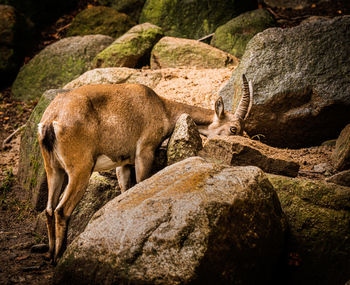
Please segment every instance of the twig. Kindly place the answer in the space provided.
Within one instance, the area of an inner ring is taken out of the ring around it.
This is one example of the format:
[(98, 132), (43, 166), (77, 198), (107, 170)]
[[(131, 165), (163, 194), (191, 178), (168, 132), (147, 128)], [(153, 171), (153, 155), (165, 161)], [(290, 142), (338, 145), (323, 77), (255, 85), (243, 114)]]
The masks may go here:
[(214, 36), (215, 33), (211, 33), (211, 34), (205, 36), (197, 40), (198, 41), (203, 41), (209, 38)]
[(21, 132), (26, 125), (23, 125), (17, 129), (12, 133), (4, 140), (2, 145), (2, 149), (4, 149), (7, 143), (9, 143), (14, 136), (18, 133)]

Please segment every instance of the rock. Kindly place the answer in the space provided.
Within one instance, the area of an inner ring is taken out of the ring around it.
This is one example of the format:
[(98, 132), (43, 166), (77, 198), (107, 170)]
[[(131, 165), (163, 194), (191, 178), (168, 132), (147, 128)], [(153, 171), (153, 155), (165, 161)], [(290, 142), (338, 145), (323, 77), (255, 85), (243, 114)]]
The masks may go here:
[(102, 5), (111, 7), (116, 10), (120, 12), (124, 13), (132, 17), (135, 22), (138, 22), (142, 9), (146, 0), (98, 0), (97, 2)]
[[(324, 141), (336, 137), (340, 131), (349, 121), (348, 111), (350, 106), (350, 85), (344, 74), (350, 74), (350, 59), (348, 46), (350, 45), (350, 16), (343, 16), (327, 20), (315, 21), (287, 29), (273, 28), (264, 31), (256, 35), (248, 44), (244, 55), (238, 68), (234, 71), (226, 89), (230, 91), (229, 96), (235, 92), (232, 105), (237, 106), (240, 99), (242, 84), (241, 79), (243, 72), (253, 82), (254, 94), (254, 101), (249, 118), (246, 123), (246, 129), (249, 135), (261, 134), (265, 135), (265, 142), (273, 146), (298, 148), (313, 145), (319, 145)], [(222, 96), (227, 95), (220, 92)]]
[(162, 74), (161, 71), (153, 70), (146, 70), (134, 69), (123, 67), (118, 68), (100, 68), (91, 70), (86, 72), (76, 79), (64, 86), (65, 89), (76, 88), (88, 84), (108, 84), (131, 83), (138, 83), (146, 85), (154, 89), (162, 78)]
[(287, 236), (287, 244), (286, 251), (288, 258), (282, 275), (283, 281), (279, 284), (306, 284), (336, 284), (343, 285), (350, 277), (350, 188), (327, 183), (294, 178), (289, 178), (280, 176), (268, 175), (269, 179), (276, 190), (278, 195), (284, 212), (287, 216), (289, 224), (289, 233)]
[(67, 32), (67, 36), (89, 35), (94, 34), (101, 34), (109, 36), (116, 38), (122, 35), (132, 27), (136, 24), (129, 16), (123, 13), (120, 13), (113, 9), (108, 7), (96, 6), (97, 7), (88, 8), (82, 11), (76, 15), (71, 24)]
[(207, 163), (198, 157), (185, 160), (170, 166), (125, 192), (108, 203), (94, 215), (84, 232), (70, 244), (56, 268), (53, 279), (56, 284), (102, 284), (232, 284), (233, 279), (237, 284), (252, 284), (269, 280), (278, 264), (283, 244), (285, 223), (277, 196), (262, 171), (254, 167), (229, 167)]
[(279, 158), (279, 154), (277, 149), (268, 146), (260, 142), (256, 141), (240, 136), (221, 137), (217, 136), (208, 139), (205, 143), (202, 150), (199, 155), (213, 161), (223, 163), (227, 165), (237, 165), (241, 166), (252, 165), (259, 167), (265, 172), (284, 175), (293, 177), (297, 176), (299, 169), (299, 164), (295, 162)]
[(60, 88), (86, 71), (91, 68), (91, 62), (97, 53), (101, 51), (114, 41), (111, 37), (100, 35), (89, 35), (89, 36), (65, 38), (45, 48), (24, 66), (21, 69), (12, 87), (13, 94), (16, 99), (27, 100), (38, 98), (46, 90), (54, 88)]
[(163, 35), (162, 29), (149, 23), (145, 23), (133, 27), (126, 33), (115, 41), (110, 46), (99, 53), (94, 60), (94, 66), (98, 68), (101, 67), (135, 67), (149, 64), (149, 57), (151, 50), (156, 43)]
[(185, 159), (191, 157), (196, 156), (202, 148), (202, 140), (196, 125), (192, 119), (188, 114), (182, 114), (177, 121), (172, 135), (169, 140), (167, 152), (167, 164), (170, 165), (174, 163)]
[(313, 171), (319, 173), (329, 173), (333, 171), (332, 166), (328, 163), (327, 162), (323, 163), (317, 164), (313, 166)]
[(332, 154), (332, 158), (334, 165), (337, 170), (344, 170), (349, 168), (350, 166), (350, 124), (348, 124), (341, 132), (336, 142), (336, 146), (335, 149)]
[(240, 15), (238, 17), (234, 18), (216, 29), (214, 37), (212, 38), (211, 45), (212, 45), (233, 55), (240, 58), (242, 57), (247, 44), (254, 35), (270, 27), (275, 26), (275, 22), (273, 17), (267, 10), (263, 9), (258, 9), (256, 10), (250, 11)]
[(193, 40), (170, 37), (164, 37), (153, 48), (151, 55), (151, 69), (175, 67), (187, 67), (210, 68), (221, 68), (231, 66), (238, 66), (238, 59), (227, 53), (204, 43)]
[[(0, 5), (0, 79), (1, 77), (0, 87), (4, 87), (13, 81), (19, 69), (24, 56), (25, 49), (31, 46), (30, 36), (32, 36), (32, 24), (28, 21), (11, 6), (5, 5)], [(24, 41), (26, 45), (22, 45)]]
[(36, 210), (42, 210), (46, 207), (47, 191), (47, 183), (45, 170), (43, 161), (37, 138), (37, 126), (40, 121), (43, 114), (50, 102), (60, 93), (70, 91), (68, 90), (48, 90), (43, 94), (28, 120), (25, 128), (21, 135), (20, 154), (17, 177), (19, 182), (25, 191), (24, 192), (28, 199)]
[(344, 186), (350, 187), (350, 169), (338, 173), (326, 179), (327, 182), (329, 182)]
[(263, 0), (268, 6), (276, 8), (280, 8), (284, 9), (289, 8), (297, 10), (299, 10), (307, 8), (311, 8), (312, 4), (316, 4), (317, 6), (319, 3), (323, 3), (332, 2), (329, 0)]
[(149, 22), (162, 27), (166, 35), (176, 37), (198, 39), (214, 32), (217, 27), (225, 23), (242, 12), (254, 9), (256, 6), (256, 1), (250, 0), (243, 2), (226, 0), (221, 1), (219, 6), (218, 2), (213, 0), (207, 1), (203, 0), (193, 1), (183, 1), (167, 0), (163, 1), (153, 0), (147, 0), (141, 13), (140, 22)]
[(96, 172), (94, 172), (90, 178), (88, 187), (85, 192), (83, 197), (73, 212), (70, 220), (67, 239), (69, 243), (82, 232), (83, 232), (88, 223), (93, 215), (108, 202), (120, 194), (120, 191), (115, 173), (113, 173), (113, 178), (103, 176)]

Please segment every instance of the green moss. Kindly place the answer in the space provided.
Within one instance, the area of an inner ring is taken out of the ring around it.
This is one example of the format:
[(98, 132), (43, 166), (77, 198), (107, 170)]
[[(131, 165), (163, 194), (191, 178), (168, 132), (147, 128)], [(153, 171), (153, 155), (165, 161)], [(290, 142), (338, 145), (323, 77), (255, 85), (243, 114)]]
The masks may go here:
[(110, 36), (115, 38), (120, 36), (136, 24), (128, 15), (118, 12), (111, 8), (100, 6), (86, 9), (79, 13), (74, 19), (72, 23), (67, 32), (67, 36), (85, 35), (94, 34), (101, 34)]
[(149, 54), (153, 46), (160, 38), (163, 34), (160, 28), (153, 25), (144, 24), (146, 25), (142, 25), (136, 26), (123, 36), (115, 41), (115, 42), (96, 56), (92, 64), (96, 67), (135, 67), (138, 63), (138, 61), (146, 55)]
[(212, 40), (211, 44), (233, 55), (238, 57), (242, 57), (246, 46), (252, 37), (256, 34), (266, 29), (275, 25), (274, 20), (270, 13), (263, 9), (259, 9), (253, 11), (247, 12), (231, 20), (225, 24), (217, 28), (214, 38)]
[(181, 37), (197, 39), (215, 31), (216, 28), (229, 20), (234, 16), (245, 10), (249, 9), (253, 1), (245, 1), (245, 3), (239, 7), (237, 1), (230, 0), (220, 1), (219, 6), (217, 1), (211, 0), (187, 1), (165, 0), (148, 0), (145, 4), (140, 17), (140, 22), (148, 22), (160, 26), (164, 29), (166, 35), (177, 37)]

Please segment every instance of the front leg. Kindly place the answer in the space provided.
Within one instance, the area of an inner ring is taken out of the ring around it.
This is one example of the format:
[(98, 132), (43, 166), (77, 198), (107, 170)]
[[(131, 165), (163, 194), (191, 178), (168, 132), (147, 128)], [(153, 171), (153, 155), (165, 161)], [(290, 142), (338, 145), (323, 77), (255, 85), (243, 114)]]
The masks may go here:
[(147, 146), (141, 146), (137, 149), (135, 161), (136, 181), (138, 183), (146, 179), (151, 176), (152, 167), (154, 159), (155, 154), (155, 150), (153, 147)]
[(116, 174), (118, 179), (118, 183), (120, 187), (122, 193), (126, 191), (128, 189), (132, 187), (135, 183), (132, 178), (133, 178), (132, 171), (133, 171), (133, 167), (130, 165), (123, 165), (125, 166), (117, 167), (116, 170)]

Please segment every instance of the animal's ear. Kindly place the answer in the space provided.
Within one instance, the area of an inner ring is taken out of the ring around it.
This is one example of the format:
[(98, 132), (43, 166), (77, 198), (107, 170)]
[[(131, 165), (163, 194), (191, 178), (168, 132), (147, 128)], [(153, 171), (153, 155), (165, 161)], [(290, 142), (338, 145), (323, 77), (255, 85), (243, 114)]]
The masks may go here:
[(216, 100), (215, 105), (215, 111), (216, 115), (219, 119), (223, 119), (224, 117), (224, 105), (222, 97), (221, 96)]

